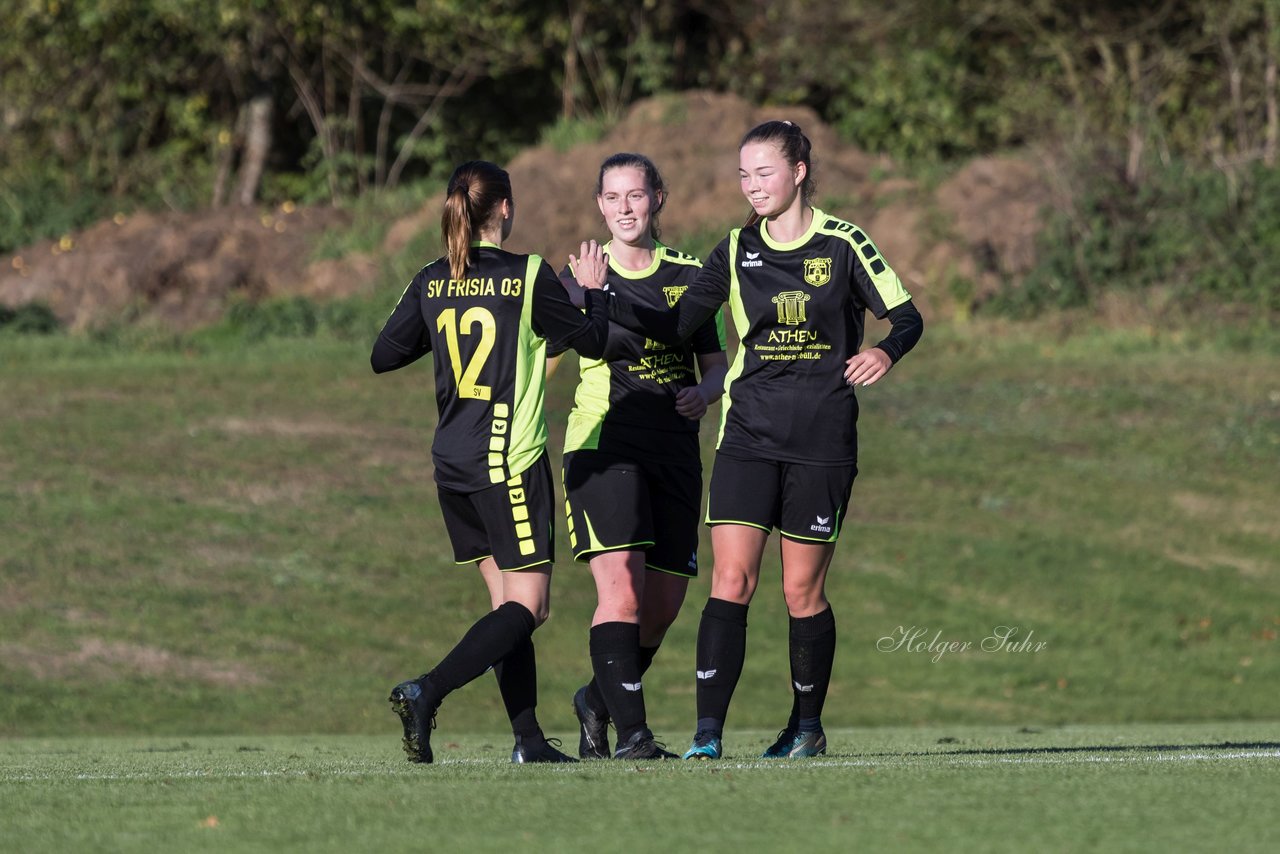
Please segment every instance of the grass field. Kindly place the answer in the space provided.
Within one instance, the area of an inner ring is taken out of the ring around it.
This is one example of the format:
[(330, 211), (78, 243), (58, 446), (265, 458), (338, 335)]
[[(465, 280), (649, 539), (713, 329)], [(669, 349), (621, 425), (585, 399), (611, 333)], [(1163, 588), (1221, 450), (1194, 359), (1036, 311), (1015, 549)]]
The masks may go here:
[[(433, 409), (429, 371), (422, 364), (382, 378), (369, 373), (365, 344), (312, 339), (137, 351), (74, 339), (0, 338), (0, 686), (0, 735), (393, 732), (386, 687), (432, 664), (487, 605), (476, 573), (453, 567), (437, 512), (428, 454)], [(1064, 336), (1048, 328), (937, 328), (885, 382), (863, 392), (861, 476), (830, 579), (841, 639), (827, 717), (832, 726), (1274, 719), (1280, 628), (1280, 360), (1273, 350), (1236, 348), (1138, 330)], [(583, 567), (562, 560), (554, 583), (553, 618), (538, 634), (543, 715), (552, 733), (570, 731), (568, 699), (589, 671), (584, 642), (595, 594)], [(730, 724), (777, 729), (788, 707), (784, 614), (772, 552), (751, 617), (747, 665)], [(660, 733), (684, 737), (693, 717), (692, 656), (697, 616), (708, 589), (704, 572), (648, 677), (651, 717)], [(440, 721), (496, 733), (506, 723), (490, 679), (447, 705)], [(566, 365), (548, 392), (555, 456), (575, 373)], [(1000, 626), (1016, 627), (1030, 648), (981, 649)], [(972, 646), (940, 658), (923, 647), (933, 639)], [(323, 701), (280, 704), (278, 697), (302, 691)], [(915, 633), (914, 651), (893, 642)]]
[[(813, 764), (758, 767), (751, 761), (787, 714), (786, 623), (774, 553), (751, 611), (747, 665), (729, 717), (729, 760), (714, 766), (509, 768), (501, 705), (489, 676), (451, 697), (439, 715), (444, 763), (426, 770), (403, 763), (386, 689), (434, 663), (487, 605), (475, 572), (452, 567), (436, 505), (428, 455), (433, 407), (426, 365), (378, 378), (367, 369), (367, 344), (324, 337), (243, 343), (201, 336), (124, 346), (79, 338), (0, 338), (0, 850), (171, 850), (383, 847), (442, 828), (451, 849), (598, 848), (600, 826), (619, 827), (626, 850), (690, 848), (712, 822), (723, 845), (944, 848), (949, 849), (1274, 849), (1280, 653), (1280, 356), (1274, 332), (1240, 340), (1142, 329), (1064, 332), (1061, 323), (1016, 326), (932, 326), (924, 343), (880, 385), (862, 392), (861, 472), (829, 584), (841, 636), (825, 719), (834, 755)], [(586, 633), (595, 597), (585, 570), (562, 559), (555, 573), (553, 619), (537, 634), (543, 726), (572, 745), (571, 691), (587, 677)], [(652, 726), (672, 748), (684, 748), (693, 721), (692, 648), (709, 581), (704, 572), (645, 682)], [(567, 364), (548, 390), (554, 463), (574, 378)]]
[(373, 850), (538, 851), (816, 850), (1043, 851), (1274, 851), (1280, 842), (1273, 788), (1280, 779), (1280, 747), (1276, 727), (1256, 724), (1094, 726), (1036, 729), (953, 727), (832, 731), (832, 755), (814, 760), (765, 762), (754, 759), (772, 732), (731, 732), (726, 758), (717, 763), (586, 763), (573, 766), (512, 766), (504, 761), (508, 737), (467, 736), (448, 742), (435, 766), (410, 766), (390, 740), (371, 736), (134, 738), (0, 741), (0, 849), (8, 851), (369, 851)]

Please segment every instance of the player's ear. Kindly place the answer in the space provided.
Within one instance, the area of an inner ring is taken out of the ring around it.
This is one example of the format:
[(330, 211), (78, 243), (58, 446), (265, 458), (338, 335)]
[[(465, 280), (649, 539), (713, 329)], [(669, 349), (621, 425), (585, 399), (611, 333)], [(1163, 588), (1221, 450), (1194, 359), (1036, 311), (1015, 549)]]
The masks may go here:
[(803, 183), (807, 176), (807, 165), (803, 161), (796, 163), (796, 173), (794, 181), (795, 186), (800, 187)]

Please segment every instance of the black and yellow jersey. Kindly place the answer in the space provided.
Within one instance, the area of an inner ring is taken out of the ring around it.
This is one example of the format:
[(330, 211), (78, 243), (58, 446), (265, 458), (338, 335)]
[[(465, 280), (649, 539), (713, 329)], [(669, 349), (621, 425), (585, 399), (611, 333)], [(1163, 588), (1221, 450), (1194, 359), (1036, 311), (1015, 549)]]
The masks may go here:
[(895, 362), (918, 340), (922, 324), (900, 280), (862, 229), (814, 208), (811, 226), (799, 239), (784, 244), (771, 239), (762, 223), (734, 230), (718, 245), (697, 277), (676, 305), (662, 315), (630, 303), (625, 296), (610, 299), (610, 319), (663, 341), (681, 341), (727, 300), (741, 342), (727, 376), (718, 449), (748, 458), (835, 465), (856, 462), (857, 400), (843, 376), (846, 360), (858, 352), (863, 339), (865, 310), (895, 322), (890, 336), (878, 344)]
[[(690, 458), (696, 465), (699, 456), (695, 437), (699, 421), (681, 416), (674, 407), (678, 392), (697, 383), (695, 355), (722, 352), (725, 348), (723, 317), (718, 311), (695, 330), (686, 344), (670, 346), (614, 324), (609, 331), (609, 352), (601, 359), (580, 359), (580, 380), (566, 430), (565, 452), (588, 449), (658, 460)], [(609, 288), (639, 305), (663, 310), (677, 303), (702, 266), (697, 259), (659, 243), (655, 247), (653, 263), (645, 270), (625, 270), (610, 260), (607, 281)]]
[(435, 388), (439, 417), (432, 445), (436, 483), (455, 492), (474, 492), (504, 482), (526, 470), (544, 452), (547, 434), (543, 411), (546, 353), (549, 339), (554, 352), (572, 347), (588, 358), (603, 356), (609, 328), (603, 302), (588, 297), (586, 315), (572, 305), (557, 276), (540, 256), (512, 254), (490, 243), (474, 242), (465, 279), (452, 279), (447, 257), (428, 264), (411, 281), (377, 339), (371, 361), (376, 373), (404, 366), (430, 352), (434, 353)]

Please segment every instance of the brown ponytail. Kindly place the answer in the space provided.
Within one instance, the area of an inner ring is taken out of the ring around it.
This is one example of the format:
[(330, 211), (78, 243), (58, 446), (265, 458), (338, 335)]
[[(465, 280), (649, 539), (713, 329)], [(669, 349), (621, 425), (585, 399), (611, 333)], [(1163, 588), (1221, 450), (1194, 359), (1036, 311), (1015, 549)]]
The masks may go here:
[[(811, 205), (816, 187), (813, 175), (811, 144), (799, 126), (793, 122), (775, 120), (765, 122), (750, 130), (743, 138), (739, 146), (739, 150), (751, 143), (771, 143), (776, 145), (782, 156), (793, 169), (800, 163), (805, 163), (806, 175), (800, 188), (803, 204)], [(760, 220), (759, 215), (753, 210), (743, 227), (750, 227)]]
[(488, 161), (470, 161), (457, 167), (449, 180), (441, 223), (441, 230), (452, 279), (463, 279), (467, 268), (474, 235), (483, 229), (495, 217), (503, 201), (512, 202), (510, 178), (506, 171)]

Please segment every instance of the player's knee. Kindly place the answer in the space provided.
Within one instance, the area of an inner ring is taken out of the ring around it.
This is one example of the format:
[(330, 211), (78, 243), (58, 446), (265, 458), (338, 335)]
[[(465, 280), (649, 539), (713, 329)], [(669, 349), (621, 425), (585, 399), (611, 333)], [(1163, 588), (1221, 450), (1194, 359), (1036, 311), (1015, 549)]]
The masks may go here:
[(789, 583), (784, 582), (783, 587), (784, 598), (790, 615), (809, 615), (822, 610), (825, 603), (824, 591), (821, 585)]
[(641, 623), (639, 637), (640, 646), (645, 647), (656, 647), (660, 645), (665, 637), (667, 631), (675, 620), (666, 620), (660, 623)]
[(712, 597), (732, 602), (745, 603), (749, 601), (754, 594), (755, 580), (744, 572), (721, 571), (718, 567), (713, 577), (712, 590)]
[(642, 646), (656, 646), (660, 644), (666, 633), (675, 620), (677, 614), (666, 610), (660, 610), (646, 607), (641, 614), (639, 622), (640, 628), (640, 642)]
[(534, 619), (534, 626), (535, 630), (542, 625), (549, 619), (550, 613), (549, 604), (544, 603), (536, 607), (530, 608), (530, 611)]
[(610, 622), (636, 623), (640, 622), (640, 611), (638, 603), (633, 601), (603, 601), (597, 606), (595, 623)]

